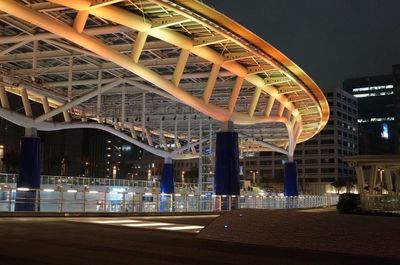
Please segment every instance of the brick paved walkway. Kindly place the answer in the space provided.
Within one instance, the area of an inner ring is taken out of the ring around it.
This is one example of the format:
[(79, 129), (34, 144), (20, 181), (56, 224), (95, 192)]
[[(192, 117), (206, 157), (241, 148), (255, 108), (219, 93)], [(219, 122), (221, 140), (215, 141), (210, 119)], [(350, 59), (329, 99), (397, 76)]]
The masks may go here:
[(400, 259), (400, 217), (390, 217), (338, 214), (335, 209), (290, 210), (264, 210), (242, 209), (227, 213), (218, 218), (201, 231), (198, 238), (253, 244), (270, 246), (343, 253), (367, 255)]

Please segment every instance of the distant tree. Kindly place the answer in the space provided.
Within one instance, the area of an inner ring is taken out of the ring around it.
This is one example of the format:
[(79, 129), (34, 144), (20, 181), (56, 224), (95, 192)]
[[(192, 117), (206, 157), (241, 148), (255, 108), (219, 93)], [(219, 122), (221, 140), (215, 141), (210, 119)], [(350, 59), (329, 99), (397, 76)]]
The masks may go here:
[(331, 184), (336, 190), (337, 194), (339, 194), (342, 189), (345, 188), (346, 188), (346, 192), (349, 193), (351, 189), (354, 185), (356, 181), (354, 178), (339, 178), (332, 183)]
[(343, 188), (347, 186), (347, 183), (345, 179), (343, 178), (340, 178), (336, 179), (332, 184), (331, 182), (331, 186), (333, 186), (336, 190), (337, 194), (339, 194), (342, 189)]
[(351, 189), (355, 186), (356, 182), (356, 179), (353, 177), (349, 178), (347, 178), (345, 179), (346, 185), (346, 192), (349, 193), (350, 193)]

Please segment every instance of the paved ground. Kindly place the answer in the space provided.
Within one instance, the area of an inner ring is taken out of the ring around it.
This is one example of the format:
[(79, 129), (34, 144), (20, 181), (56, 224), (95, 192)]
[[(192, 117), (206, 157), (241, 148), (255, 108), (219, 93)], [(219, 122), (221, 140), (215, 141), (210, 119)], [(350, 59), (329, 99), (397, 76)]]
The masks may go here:
[[(172, 264), (208, 264), (213, 265), (226, 264), (302, 264), (306, 265), (323, 264), (361, 264), (365, 265), (390, 264), (398, 264), (398, 261), (353, 255), (343, 255), (325, 252), (302, 251), (293, 249), (255, 246), (224, 242), (196, 239), (194, 233), (186, 233), (148, 229), (143, 227), (122, 226), (90, 222), (89, 218), (84, 222), (77, 222), (75, 218), (0, 218), (0, 265), (26, 264), (61, 265), (68, 264), (101, 265), (105, 264), (112, 265), (127, 264), (131, 265), (144, 264), (148, 265), (157, 264), (167, 265)], [(91, 218), (91, 220), (104, 221), (123, 221), (136, 220), (131, 224), (157, 222), (179, 224), (203, 226), (212, 221), (213, 217), (188, 217), (182, 218), (150, 217), (140, 218), (136, 217), (124, 218)]]
[(340, 214), (333, 208), (323, 208), (321, 209), (305, 209), (265, 210), (241, 209), (224, 214), (213, 222), (200, 232), (199, 238), (278, 247), (286, 247), (296, 249), (325, 251), (361, 255), (367, 255), (397, 259), (400, 265), (400, 217), (373, 216), (363, 215)]
[(199, 215), (194, 217), (192, 216), (171, 216), (149, 217), (141, 217), (113, 218), (106, 217), (94, 218), (81, 218), (67, 219), (74, 222), (116, 226), (124, 227), (139, 228), (155, 230), (160, 230), (180, 232), (191, 233), (199, 233), (201, 229), (211, 221), (214, 218), (218, 217), (219, 215)]

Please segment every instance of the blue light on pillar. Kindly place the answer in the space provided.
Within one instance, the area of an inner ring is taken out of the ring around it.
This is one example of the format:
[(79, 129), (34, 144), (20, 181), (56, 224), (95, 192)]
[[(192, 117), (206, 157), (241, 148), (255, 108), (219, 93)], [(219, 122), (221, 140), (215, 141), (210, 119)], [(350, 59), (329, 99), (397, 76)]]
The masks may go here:
[(174, 192), (174, 182), (173, 167), (172, 160), (166, 158), (164, 163), (163, 168), (161, 179), (161, 193), (169, 194), (173, 194)]
[(298, 181), (297, 170), (297, 166), (296, 162), (286, 162), (284, 165), (284, 195), (287, 196), (298, 196)]
[(240, 195), (240, 187), (239, 164), (239, 154), (238, 137), (238, 133), (230, 131), (228, 132), (218, 132), (216, 135), (215, 165), (215, 173), (214, 186), (216, 195)]
[[(40, 138), (36, 137), (22, 137), (21, 140), (20, 163), (19, 166), (19, 174), (17, 182), (17, 187), (22, 188), (36, 189), (40, 189)], [(16, 197), (15, 211), (34, 211), (35, 207), (36, 191), (18, 191)]]

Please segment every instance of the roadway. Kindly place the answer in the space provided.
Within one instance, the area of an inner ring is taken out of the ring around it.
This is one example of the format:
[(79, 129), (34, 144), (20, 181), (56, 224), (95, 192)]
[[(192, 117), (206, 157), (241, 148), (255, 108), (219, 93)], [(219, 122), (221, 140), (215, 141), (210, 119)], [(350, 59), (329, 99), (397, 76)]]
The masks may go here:
[[(0, 218), (0, 265), (26, 264), (61, 265), (68, 264), (103, 265), (144, 264), (148, 265), (157, 264), (167, 265), (172, 264), (284, 264), (292, 265), (297, 264), (311, 265), (316, 264), (361, 264), (365, 265), (374, 264), (398, 264), (398, 260), (394, 261), (364, 256), (338, 254), (325, 252), (318, 252), (230, 243), (197, 239), (196, 234), (199, 229), (214, 220), (215, 216), (149, 217), (136, 217), (56, 218), (34, 217)], [(159, 228), (174, 228), (181, 228), (167, 230)], [(192, 227), (186, 229), (181, 227)]]

